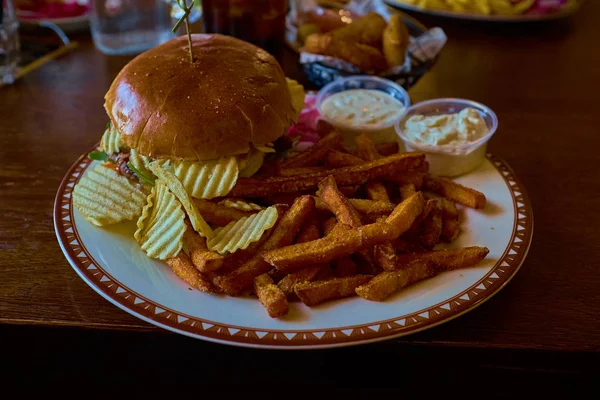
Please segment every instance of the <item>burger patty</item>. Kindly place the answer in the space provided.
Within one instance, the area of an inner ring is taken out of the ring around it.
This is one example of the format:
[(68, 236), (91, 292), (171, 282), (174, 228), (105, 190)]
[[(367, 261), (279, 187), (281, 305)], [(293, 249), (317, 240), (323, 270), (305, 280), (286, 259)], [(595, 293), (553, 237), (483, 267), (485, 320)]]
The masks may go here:
[(137, 180), (138, 178), (136, 174), (127, 166), (130, 157), (129, 152), (121, 152), (116, 156), (115, 160), (117, 167), (117, 172), (123, 176), (127, 177), (128, 179)]

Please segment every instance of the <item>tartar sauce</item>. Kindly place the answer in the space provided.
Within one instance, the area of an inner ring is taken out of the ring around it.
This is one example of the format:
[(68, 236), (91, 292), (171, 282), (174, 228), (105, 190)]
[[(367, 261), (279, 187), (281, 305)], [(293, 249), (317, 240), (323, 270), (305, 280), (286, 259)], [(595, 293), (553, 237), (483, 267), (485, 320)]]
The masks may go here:
[(466, 108), (459, 112), (454, 114), (447, 114), (431, 116), (415, 115), (407, 119), (404, 125), (404, 135), (410, 140), (416, 143), (434, 146), (447, 146), (458, 145), (473, 142), (482, 137), (488, 132), (488, 127), (485, 121), (479, 113), (474, 108)]
[(325, 99), (321, 105), (320, 110), (326, 119), (332, 124), (350, 128), (357, 128), (376, 129), (392, 125), (401, 115), (405, 107), (400, 101), (383, 91), (371, 89), (353, 89), (336, 93)]

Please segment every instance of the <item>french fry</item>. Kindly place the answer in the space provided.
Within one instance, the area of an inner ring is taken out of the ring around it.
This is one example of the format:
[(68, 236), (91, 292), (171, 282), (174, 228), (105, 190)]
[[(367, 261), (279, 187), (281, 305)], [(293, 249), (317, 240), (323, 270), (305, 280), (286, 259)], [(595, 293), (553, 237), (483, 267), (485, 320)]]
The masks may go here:
[(465, 206), (477, 209), (481, 209), (485, 208), (486, 202), (486, 198), (484, 194), (474, 189), (466, 187), (451, 180), (446, 178), (436, 177), (430, 175), (426, 175), (424, 181), (424, 187), (448, 199), (456, 202)]
[(312, 196), (300, 196), (283, 216), (278, 221), (269, 237), (253, 257), (239, 268), (229, 274), (215, 278), (215, 284), (219, 287), (227, 294), (231, 296), (238, 296), (247, 288), (252, 285), (254, 278), (269, 271), (271, 267), (264, 260), (263, 256), (265, 252), (281, 247), (285, 248), (292, 243), (305, 220), (310, 215), (314, 208), (314, 200)]
[(323, 235), (326, 236), (330, 234), (335, 228), (337, 225), (337, 220), (334, 216), (329, 218), (325, 219), (322, 224)]
[(411, 196), (416, 192), (415, 185), (411, 183), (409, 183), (399, 187), (400, 194), (402, 199), (405, 199)]
[(311, 241), (320, 238), (321, 234), (315, 210), (310, 215), (306, 222), (302, 227), (297, 236), (296, 243), (301, 243)]
[(286, 168), (281, 168), (278, 172), (278, 176), (293, 176), (304, 175), (323, 172), (327, 170), (323, 167), (317, 166), (312, 166), (308, 167), (304, 167)]
[(392, 271), (385, 271), (374, 278), (365, 285), (356, 289), (356, 293), (360, 296), (368, 300), (377, 301), (382, 301), (391, 295), (412, 284), (422, 280), (430, 278), (442, 272), (457, 269), (463, 268), (475, 265), (485, 258), (489, 252), (488, 248), (474, 247), (448, 250), (431, 251), (424, 253), (413, 253), (409, 255), (398, 255), (397, 260), (396, 269)]
[(391, 214), (386, 218), (385, 222), (393, 227), (394, 231), (392, 239), (395, 239), (408, 230), (418, 216), (422, 211), (425, 205), (425, 201), (423, 197), (422, 193), (418, 192), (395, 207)]
[(380, 182), (374, 181), (376, 182), (368, 182), (365, 187), (368, 196), (370, 200), (377, 201), (382, 201), (387, 203), (391, 203), (391, 201), (387, 190), (384, 184)]
[(247, 217), (261, 210), (245, 211), (221, 205), (209, 200), (199, 199), (193, 198), (193, 201), (202, 217), (209, 223), (221, 226), (225, 226), (231, 222), (236, 221), (242, 218)]
[(204, 292), (218, 293), (219, 291), (208, 279), (204, 277), (192, 263), (188, 256), (182, 251), (181, 251), (174, 257), (166, 259), (166, 263), (170, 266), (176, 275), (186, 283), (192, 287)]
[(338, 222), (353, 227), (357, 227), (362, 225), (360, 216), (358, 212), (351, 204), (346, 197), (341, 194), (337, 189), (336, 183), (332, 176), (329, 176), (319, 183), (320, 199), (336, 217)]
[(364, 285), (357, 287), (355, 291), (362, 298), (373, 301), (383, 301), (390, 296), (398, 292), (404, 288), (414, 283), (434, 276), (437, 272), (434, 267), (426, 263), (417, 262), (409, 265), (404, 269), (393, 271), (385, 271), (375, 277)]
[(420, 215), (416, 218), (411, 226), (407, 232), (403, 236), (403, 238), (414, 244), (415, 243), (420, 243), (420, 236), (423, 222), (427, 217), (431, 211), (435, 206), (435, 199), (429, 199), (431, 200), (426, 200), (425, 205)]
[(440, 204), (442, 211), (442, 222), (441, 239), (448, 243), (453, 242), (460, 232), (460, 227), (459, 216), (457, 208), (454, 202), (444, 198), (440, 198)]
[(323, 238), (314, 241), (283, 247), (265, 252), (263, 256), (265, 261), (283, 271), (290, 271), (295, 270), (308, 263), (323, 262), (329, 262), (335, 259), (350, 255), (361, 249), (393, 240), (409, 229), (415, 219), (422, 211), (424, 204), (422, 193), (418, 193), (397, 206), (389, 217), (384, 221), (349, 229), (340, 234), (330, 234)]
[(231, 196), (256, 197), (262, 197), (280, 193), (296, 193), (317, 188), (319, 182), (331, 174), (338, 185), (358, 185), (382, 178), (399, 179), (398, 176), (423, 166), (425, 154), (415, 152), (394, 155), (360, 165), (335, 169), (320, 173), (290, 177), (256, 178), (239, 178), (235, 186), (230, 193)]
[(424, 180), (425, 175), (423, 172), (415, 171), (407, 171), (390, 178), (394, 182), (401, 186), (412, 184), (417, 190), (421, 190)]
[[(339, 192), (335, 180), (330, 176), (320, 183), (320, 198), (335, 215), (338, 223), (355, 228), (360, 227), (362, 223), (360, 216), (356, 210), (348, 200), (348, 199)], [(344, 257), (335, 261), (333, 267), (337, 276), (347, 276), (356, 273), (356, 263), (347, 257)], [(362, 249), (357, 252), (368, 264), (373, 265), (372, 257), (366, 249)]]
[(356, 275), (352, 276), (339, 278), (334, 278), (324, 281), (306, 282), (295, 285), (294, 290), (296, 294), (306, 306), (312, 307), (328, 301), (354, 296), (356, 295), (355, 289), (360, 286), (365, 284), (374, 277), (367, 275)]
[(391, 242), (388, 242), (375, 246), (374, 253), (375, 262), (385, 271), (392, 271), (396, 269), (397, 262), (397, 258), (396, 251), (393, 246)]
[[(348, 225), (338, 224), (337, 219), (334, 217), (324, 220), (323, 224), (323, 228), (324, 236), (331, 234), (335, 235), (340, 233), (351, 228)], [(356, 262), (353, 261), (350, 256), (346, 256), (332, 261), (333, 268), (331, 270), (333, 274), (337, 276), (341, 276), (345, 275), (343, 271), (349, 269), (353, 263), (356, 271)], [(338, 266), (339, 263), (342, 266)], [(292, 272), (290, 275), (294, 274)]]
[(329, 268), (329, 265), (325, 264), (322, 265), (319, 264), (303, 268), (288, 274), (284, 277), (281, 280), (278, 284), (278, 286), (288, 298), (292, 297), (295, 293), (293, 289), (296, 284), (304, 282), (310, 282), (314, 280), (323, 268)]
[(270, 317), (275, 318), (285, 315), (288, 311), (288, 302), (286, 296), (274, 283), (272, 279), (266, 274), (262, 274), (254, 279), (254, 290), (261, 303), (266, 309)]
[[(307, 267), (306, 267), (286, 275), (279, 281), (278, 286), (288, 298), (296, 298), (293, 288), (297, 283), (314, 280), (323, 268), (329, 268), (328, 264), (319, 264)], [(318, 239), (321, 235), (318, 221), (316, 217), (316, 213), (313, 212), (310, 218), (297, 235), (297, 243), (302, 243)], [(274, 269), (280, 273), (283, 273), (275, 268)]]
[(399, 147), (398, 142), (385, 142), (383, 143), (379, 143), (375, 144), (376, 149), (378, 153), (385, 157), (390, 155), (397, 154), (399, 151)]
[(355, 208), (358, 211), (362, 214), (372, 216), (377, 216), (388, 215), (394, 210), (395, 206), (394, 204), (386, 201), (378, 201), (363, 199), (349, 199), (350, 202)]
[(223, 264), (224, 256), (209, 250), (206, 243), (206, 238), (202, 237), (196, 233), (189, 224), (183, 236), (184, 246), (187, 247), (189, 256), (192, 262), (197, 269), (202, 272), (212, 272), (218, 270)]
[(359, 165), (364, 164), (364, 160), (358, 157), (351, 154), (342, 152), (337, 150), (330, 150), (327, 155), (327, 165), (331, 167), (338, 168)]
[(428, 203), (432, 202), (433, 206), (422, 222), (420, 232), (420, 243), (427, 249), (432, 250), (439, 242), (442, 229), (442, 211), (437, 200), (429, 200)]
[(355, 141), (357, 149), (357, 155), (365, 161), (373, 161), (382, 157), (377, 151), (375, 145), (366, 133), (362, 133), (355, 138)]
[(475, 265), (482, 261), (490, 251), (487, 247), (481, 247), (473, 246), (454, 249), (434, 250), (414, 253), (398, 254), (397, 259), (396, 270), (404, 268), (407, 265), (414, 262), (431, 263), (438, 269), (445, 270), (449, 270), (467, 267)]
[[(350, 198), (352, 199), (348, 199), (349, 203), (361, 214), (366, 215), (373, 217), (384, 215), (388, 215), (392, 212), (395, 207), (396, 206), (392, 203), (384, 201), (378, 201), (363, 199), (354, 199)], [(320, 199), (316, 199), (316, 206), (317, 210), (322, 211), (329, 211), (329, 209)]]
[[(267, 204), (273, 205), (276, 204), (284, 204), (291, 205), (299, 195), (306, 194), (310, 194), (308, 190), (303, 193), (283, 193), (270, 195), (262, 197), (262, 201)], [(359, 185), (350, 185), (348, 186), (339, 186), (338, 190), (347, 197), (356, 195), (360, 187)], [(318, 208), (322, 211), (326, 211), (326, 208), (319, 199), (320, 207)], [(317, 195), (318, 197), (318, 190)]]
[[(357, 154), (365, 161), (373, 161), (381, 158), (381, 155), (377, 151), (375, 146), (371, 139), (364, 133), (356, 137)], [(368, 182), (365, 187), (369, 199), (390, 202), (390, 198), (387, 190), (384, 184), (380, 182), (375, 181), (373, 182)]]
[(337, 147), (341, 143), (342, 138), (338, 131), (334, 131), (321, 139), (311, 147), (304, 151), (280, 163), (281, 169), (288, 168), (293, 168), (314, 166), (325, 160), (329, 151)]

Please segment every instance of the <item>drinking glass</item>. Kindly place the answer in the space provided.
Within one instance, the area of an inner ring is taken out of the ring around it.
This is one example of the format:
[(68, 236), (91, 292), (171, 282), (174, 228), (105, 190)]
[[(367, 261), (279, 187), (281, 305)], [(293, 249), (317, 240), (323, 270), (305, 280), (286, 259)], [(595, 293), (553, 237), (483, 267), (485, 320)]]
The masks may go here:
[(233, 36), (254, 44), (270, 52), (277, 52), (283, 43), (285, 32), (285, 18), (288, 10), (289, 0), (201, 0), (204, 30), (208, 33), (219, 33)]
[(0, 0), (0, 84), (9, 84), (13, 83), (19, 59), (20, 45), (18, 34), (18, 30), (19, 24), (15, 14), (14, 6), (12, 0)]
[(167, 41), (176, 36), (171, 32), (174, 22), (172, 15), (173, 8), (177, 6), (175, 1), (171, 0), (90, 0), (90, 29), (96, 47), (105, 54), (114, 55), (134, 54), (140, 53)]

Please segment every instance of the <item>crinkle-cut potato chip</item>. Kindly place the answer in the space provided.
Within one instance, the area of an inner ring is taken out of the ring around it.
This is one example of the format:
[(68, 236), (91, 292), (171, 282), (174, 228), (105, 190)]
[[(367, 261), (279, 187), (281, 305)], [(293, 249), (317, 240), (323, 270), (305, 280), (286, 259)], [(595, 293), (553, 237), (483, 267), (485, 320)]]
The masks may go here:
[(273, 206), (247, 217), (245, 217), (233, 222), (222, 228), (215, 229), (215, 236), (207, 242), (208, 248), (221, 254), (233, 253), (240, 249), (245, 249), (253, 242), (257, 242), (262, 236), (265, 231), (273, 227), (277, 221), (278, 215), (277, 209)]
[(138, 228), (134, 234), (134, 237), (149, 257), (164, 260), (168, 258), (176, 256), (183, 247), (183, 236), (186, 229), (186, 225), (184, 220), (185, 214), (180, 203), (174, 194), (170, 192), (167, 183), (159, 179), (156, 183), (147, 199), (147, 203), (143, 208), (142, 215), (138, 218), (137, 225)]
[(131, 148), (130, 151), (130, 155), (129, 160), (135, 168), (147, 177), (153, 178), (153, 173), (149, 170), (148, 165), (150, 162), (149, 158), (139, 153), (135, 149)]
[(232, 208), (244, 211), (258, 211), (263, 210), (263, 207), (257, 204), (250, 202), (239, 200), (226, 199), (219, 202), (218, 204), (221, 205)]
[(246, 155), (238, 156), (239, 176), (242, 177), (250, 177), (256, 173), (260, 169), (263, 164), (265, 155), (266, 153), (259, 150), (252, 145), (250, 150)]
[(222, 157), (218, 159), (201, 162), (178, 161), (174, 161), (175, 175), (181, 182), (187, 191), (192, 197), (203, 199), (210, 199), (227, 195), (236, 183), (239, 173), (238, 163), (235, 156), (229, 157)]
[(272, 147), (271, 147), (268, 145), (253, 145), (256, 149), (257, 150), (264, 153), (274, 153), (277, 151)]
[(102, 226), (136, 218), (141, 213), (146, 194), (126, 178), (114, 170), (101, 164), (88, 171), (75, 186), (73, 193), (73, 201), (75, 205), (88, 221), (98, 226)]
[(169, 162), (159, 161), (154, 161), (147, 165), (148, 167), (158, 178), (163, 180), (167, 185), (169, 189), (177, 198), (184, 208), (195, 231), (197, 231), (200, 235), (209, 239), (213, 237), (213, 233), (212, 229), (203, 218), (183, 185), (172, 171), (172, 168)]
[(292, 104), (295, 110), (298, 114), (302, 111), (304, 107), (305, 95), (304, 87), (294, 80), (286, 77), (288, 88), (291, 94)]
[(121, 141), (121, 136), (117, 130), (111, 126), (105, 130), (100, 143), (100, 150), (105, 152), (109, 155), (119, 152), (122, 142)]

